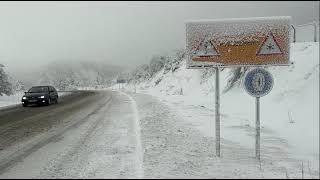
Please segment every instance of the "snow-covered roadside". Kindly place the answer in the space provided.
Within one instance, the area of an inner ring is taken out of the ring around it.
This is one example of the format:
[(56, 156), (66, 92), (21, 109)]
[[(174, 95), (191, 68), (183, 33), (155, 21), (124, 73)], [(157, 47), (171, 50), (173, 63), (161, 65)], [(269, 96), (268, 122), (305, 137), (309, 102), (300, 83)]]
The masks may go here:
[[(304, 166), (319, 172), (319, 80), (319, 43), (294, 43), (291, 48), (291, 61), (295, 64), (289, 67), (275, 67), (269, 69), (275, 79), (275, 84), (271, 93), (261, 99), (262, 146), (266, 146), (262, 151), (262, 155), (267, 153), (273, 149), (281, 149), (284, 155), (297, 160), (300, 165), (304, 162)], [(213, 137), (214, 133), (214, 77), (209, 78), (208, 81), (202, 82), (199, 70), (187, 70), (184, 63), (175, 73), (169, 73), (165, 75), (161, 71), (151, 81), (140, 84), (136, 89), (136, 92), (150, 94), (160, 99), (176, 112), (184, 120), (199, 130), (203, 135)], [(243, 87), (238, 87), (225, 94), (221, 94), (221, 137), (228, 140), (250, 149), (253, 155), (254, 142), (255, 112), (255, 99), (244, 92)], [(224, 70), (221, 74), (221, 87), (225, 86), (226, 80), (228, 73)], [(134, 93), (134, 87), (129, 85), (125, 88)], [(160, 78), (162, 78), (161, 82), (155, 87), (155, 82)], [(173, 95), (181, 92), (182, 87), (182, 95)]]
[[(301, 178), (301, 166), (300, 161), (287, 155), (287, 145), (285, 141), (275, 136), (267, 130), (262, 130), (268, 135), (262, 140), (266, 143), (261, 147), (263, 152), (262, 156), (261, 165), (254, 157), (254, 148), (225, 137), (222, 140), (222, 159), (215, 156), (214, 138), (210, 135), (206, 135), (200, 130), (194, 127), (195, 123), (185, 119), (189, 114), (184, 115), (175, 110), (180, 108), (174, 108), (156, 97), (148, 95), (131, 93), (137, 103), (139, 108), (141, 129), (141, 135), (144, 152), (144, 160), (145, 178), (242, 178), (287, 178)], [(305, 167), (305, 172), (304, 177), (313, 178), (317, 177), (317, 172)], [(201, 121), (209, 117), (208, 114), (200, 114), (196, 117)], [(196, 106), (190, 109), (193, 113), (198, 112)], [(249, 128), (247, 133), (252, 134), (252, 129)], [(228, 127), (236, 129), (239, 127)], [(232, 119), (227, 120), (232, 122)]]
[(125, 93), (119, 91), (119, 93), (125, 96), (129, 99), (131, 106), (132, 113), (133, 115), (133, 119), (130, 124), (134, 124), (132, 126), (133, 128), (132, 133), (135, 139), (135, 144), (136, 150), (135, 148), (136, 156), (136, 166), (137, 170), (136, 170), (138, 179), (139, 178), (143, 178), (144, 176), (143, 157), (143, 150), (141, 142), (141, 132), (140, 121), (140, 117), (137, 105), (135, 100), (129, 95)]
[(22, 97), (24, 93), (22, 92), (20, 92), (13, 95), (9, 96), (3, 95), (5, 96), (0, 96), (0, 107), (2, 107), (14, 105), (21, 103), (21, 97)]

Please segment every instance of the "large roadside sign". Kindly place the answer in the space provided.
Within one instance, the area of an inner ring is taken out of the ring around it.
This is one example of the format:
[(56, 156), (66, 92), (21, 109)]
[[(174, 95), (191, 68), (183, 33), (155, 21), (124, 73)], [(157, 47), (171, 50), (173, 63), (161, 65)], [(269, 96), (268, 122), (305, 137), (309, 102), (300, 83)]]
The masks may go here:
[(285, 16), (278, 17), (262, 17), (250, 18), (232, 19), (204, 20), (190, 21), (186, 22), (186, 46), (188, 58), (187, 61), (187, 68), (219, 67), (220, 66), (252, 66), (275, 65), (289, 65), (290, 49), (290, 37), (291, 17)]

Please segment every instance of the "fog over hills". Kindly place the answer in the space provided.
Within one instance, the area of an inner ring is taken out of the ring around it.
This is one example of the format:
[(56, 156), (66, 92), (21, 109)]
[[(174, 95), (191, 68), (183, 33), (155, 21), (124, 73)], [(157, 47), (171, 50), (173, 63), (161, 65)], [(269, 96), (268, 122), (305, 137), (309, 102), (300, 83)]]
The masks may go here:
[(58, 90), (69, 90), (76, 89), (80, 87), (93, 87), (98, 86), (103, 87), (110, 86), (111, 80), (117, 76), (119, 72), (126, 70), (126, 68), (121, 66), (112, 65), (99, 61), (82, 61), (69, 60), (65, 61), (54, 61), (46, 65), (42, 65), (41, 67), (30, 70), (25, 69), (24, 71), (16, 72), (9, 72), (9, 75), (12, 79), (12, 81), (18, 81), (24, 85), (26, 89), (32, 86), (37, 85), (51, 85), (55, 86)]

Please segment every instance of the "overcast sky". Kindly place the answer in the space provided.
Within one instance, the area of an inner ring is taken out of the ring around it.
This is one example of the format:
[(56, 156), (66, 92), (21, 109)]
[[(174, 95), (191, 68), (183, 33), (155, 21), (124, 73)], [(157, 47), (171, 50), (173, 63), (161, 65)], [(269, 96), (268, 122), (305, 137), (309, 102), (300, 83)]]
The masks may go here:
[(54, 60), (88, 60), (109, 62), (116, 65), (135, 66), (148, 62), (153, 55), (162, 54), (185, 47), (185, 21), (192, 19), (205, 19), (251, 17), (274, 16), (292, 16), (294, 24), (302, 24), (314, 21), (319, 22), (319, 2), (249, 2), (149, 2), (25, 2), (0, 2), (0, 63), (4, 63), (10, 70), (21, 66), (25, 70), (30, 67), (37, 67)]

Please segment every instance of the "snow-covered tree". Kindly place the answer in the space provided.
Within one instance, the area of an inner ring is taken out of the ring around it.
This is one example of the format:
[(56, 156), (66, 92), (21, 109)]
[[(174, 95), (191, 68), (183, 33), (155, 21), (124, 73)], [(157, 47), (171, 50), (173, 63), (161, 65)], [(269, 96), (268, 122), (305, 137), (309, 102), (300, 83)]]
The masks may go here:
[(8, 75), (6, 74), (3, 68), (4, 67), (1, 63), (0, 66), (0, 96), (4, 95), (2, 94), (8, 95), (12, 95), (13, 93), (13, 91), (12, 84), (10, 83)]
[(10, 81), (12, 85), (13, 93), (17, 92), (21, 92), (26, 91), (26, 87), (25, 85), (22, 81), (13, 79), (14, 78), (9, 78)]
[(164, 72), (165, 74), (169, 72), (169, 71), (174, 72), (178, 69), (180, 68), (180, 63), (184, 60), (185, 56), (185, 51), (183, 50), (178, 50), (180, 51), (176, 51), (172, 56), (166, 57), (167, 58), (166, 63), (164, 67)]
[(152, 76), (158, 72), (163, 68), (165, 64), (167, 59), (163, 56), (154, 56), (151, 60), (151, 61), (149, 65), (149, 74)]
[(229, 76), (227, 84), (223, 91), (223, 93), (225, 93), (231, 89), (237, 84), (239, 85), (240, 81), (244, 76), (244, 75), (247, 70), (247, 68), (243, 67), (235, 67), (237, 68), (233, 68), (230, 72), (230, 78)]

